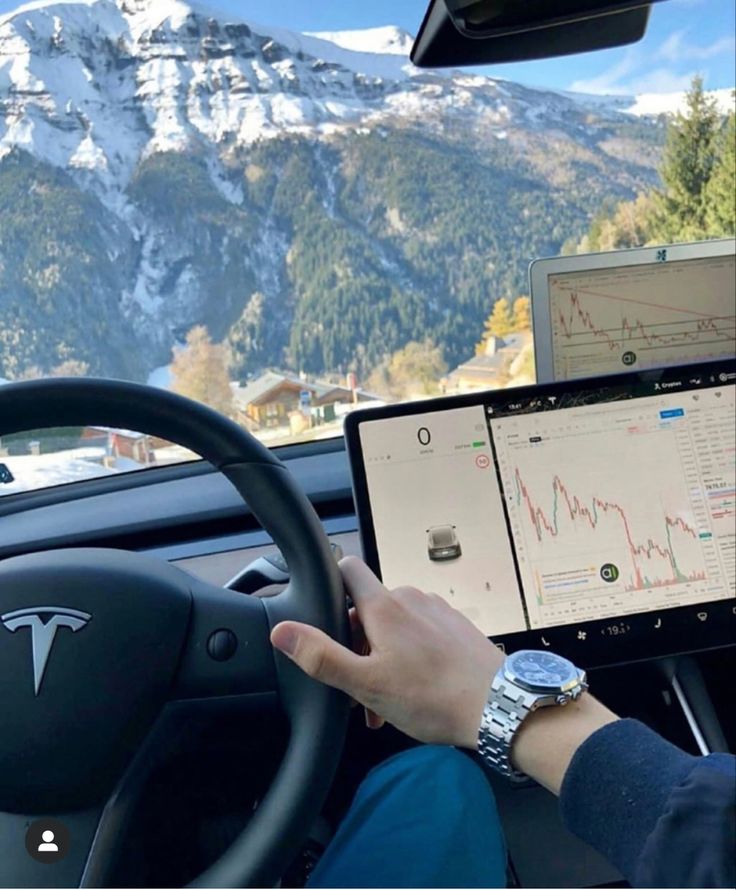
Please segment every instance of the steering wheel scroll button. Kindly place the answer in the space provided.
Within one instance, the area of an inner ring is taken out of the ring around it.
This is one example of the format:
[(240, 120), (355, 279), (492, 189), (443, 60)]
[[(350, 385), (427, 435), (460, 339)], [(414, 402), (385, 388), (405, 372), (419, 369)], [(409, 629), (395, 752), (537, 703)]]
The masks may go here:
[(213, 632), (210, 636), (207, 642), (207, 652), (212, 659), (219, 662), (227, 661), (234, 656), (238, 646), (238, 640), (235, 634), (231, 630), (225, 629), (220, 629)]
[(60, 820), (48, 818), (36, 820), (29, 825), (25, 838), (25, 845), (28, 853), (35, 861), (47, 864), (52, 864), (60, 861), (67, 855), (70, 845), (70, 834), (68, 829)]

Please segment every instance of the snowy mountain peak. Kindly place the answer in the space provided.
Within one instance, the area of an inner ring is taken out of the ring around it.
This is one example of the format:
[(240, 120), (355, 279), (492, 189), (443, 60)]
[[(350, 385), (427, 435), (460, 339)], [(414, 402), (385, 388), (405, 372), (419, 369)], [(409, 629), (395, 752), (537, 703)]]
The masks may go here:
[(343, 48), (362, 53), (370, 53), (401, 56), (408, 60), (413, 45), (414, 39), (408, 32), (395, 26), (384, 26), (380, 27), (345, 31), (325, 32), (307, 32), (312, 36), (332, 43)]
[(433, 118), (455, 108), (464, 114), (475, 104), (481, 120), (494, 127), (502, 126), (508, 111), (493, 82), (479, 78), (480, 88), (466, 79), (417, 71), (407, 59), (412, 37), (394, 26), (318, 37), (216, 15), (204, 6), (182, 0), (55, 0), (27, 4), (0, 19), (0, 157), (18, 147), (55, 166), (94, 175), (105, 204), (118, 208), (119, 198), (141, 160), (156, 152), (187, 150), (195, 146), (213, 156), (215, 166), (240, 147), (287, 133), (327, 137), (341, 129), (376, 125), (389, 118)]
[[(476, 341), (491, 293), (520, 293), (529, 257), (553, 253), (611, 198), (628, 198), (653, 182), (663, 130), (660, 120), (633, 121), (622, 106), (462, 72), (418, 70), (409, 61), (410, 36), (396, 27), (305, 35), (227, 16), (183, 0), (54, 0), (30, 3), (0, 18), (0, 185), (8, 208), (0, 227), (0, 376), (16, 378), (28, 367), (52, 368), (72, 357), (89, 363), (94, 373), (134, 376), (170, 361), (171, 350), (195, 324), (206, 324), (217, 342), (231, 335), (242, 373), (285, 364), (315, 372), (343, 368), (357, 356), (363, 373), (406, 342), (436, 335), (457, 362)], [(346, 296), (367, 317), (366, 325), (347, 323)]]
[[(41, 160), (89, 178), (107, 206), (124, 215), (126, 187), (140, 162), (156, 152), (197, 150), (215, 171), (246, 146), (287, 133), (323, 139), (358, 128), (370, 129), (399, 120), (405, 125), (415, 122), (444, 135), (456, 132), (481, 144), (497, 139), (523, 142), (525, 132), (568, 128), (570, 133), (580, 133), (592, 111), (600, 118), (615, 120), (635, 104), (635, 100), (583, 97), (535, 89), (470, 73), (421, 71), (410, 64), (411, 35), (395, 26), (305, 35), (219, 15), (201, 4), (177, 0), (52, 0), (29, 3), (0, 18), (0, 158), (19, 147)], [(213, 171), (213, 177), (227, 199), (237, 201), (237, 194)]]

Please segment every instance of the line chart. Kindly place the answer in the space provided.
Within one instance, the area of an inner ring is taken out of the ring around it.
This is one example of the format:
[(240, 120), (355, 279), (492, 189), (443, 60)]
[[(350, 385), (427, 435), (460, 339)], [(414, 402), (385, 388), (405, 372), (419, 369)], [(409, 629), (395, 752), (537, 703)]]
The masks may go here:
[[(629, 518), (620, 504), (593, 495), (587, 505), (576, 495), (572, 495), (559, 476), (555, 475), (552, 480), (552, 507), (549, 517), (533, 499), (517, 467), (514, 474), (517, 504), (524, 507), (541, 545), (546, 534), (555, 539), (560, 535), (560, 512), (561, 506), (572, 521), (581, 521), (594, 531), (599, 527), (602, 517), (609, 515), (618, 518), (630, 558), (634, 581), (625, 585), (626, 592), (630, 592), (668, 586), (705, 579), (706, 575), (702, 568), (686, 573), (679, 567), (673, 542), (673, 533), (679, 532), (693, 541), (698, 541), (698, 532), (679, 516), (663, 515), (663, 529), (666, 543), (655, 541), (651, 536), (637, 543), (634, 539)], [(662, 577), (653, 576), (652, 571), (661, 571), (662, 564), (668, 567), (668, 572)]]
[[(636, 316), (630, 318), (622, 312), (620, 324), (614, 327), (597, 327), (592, 313), (584, 305), (584, 296), (620, 299), (611, 295), (582, 291), (569, 291), (569, 304), (559, 309), (557, 318), (562, 336), (570, 342), (570, 348), (579, 349), (597, 345), (597, 341), (603, 342), (610, 351), (619, 352), (628, 345), (640, 349), (660, 349), (675, 345), (695, 344), (699, 346), (736, 343), (736, 314), (703, 317), (702, 313), (691, 313), (694, 318), (674, 321), (646, 323)], [(659, 307), (666, 311), (669, 307)]]
[(685, 605), (734, 595), (734, 515), (736, 496), (728, 430), (733, 428), (733, 395), (715, 388), (686, 401), (675, 392), (638, 399), (499, 418), (491, 423), (504, 499), (530, 626), (536, 628)]
[(716, 261), (697, 260), (647, 266), (579, 272), (549, 277), (550, 314), (555, 379), (568, 379), (600, 373), (615, 373), (624, 370), (727, 357), (736, 353), (736, 262), (730, 257)]

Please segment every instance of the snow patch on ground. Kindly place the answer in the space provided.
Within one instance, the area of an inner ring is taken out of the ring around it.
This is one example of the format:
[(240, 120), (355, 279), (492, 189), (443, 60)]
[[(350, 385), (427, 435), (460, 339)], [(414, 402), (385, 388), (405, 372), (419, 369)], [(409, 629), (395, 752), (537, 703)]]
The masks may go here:
[(117, 469), (104, 467), (101, 462), (105, 456), (105, 448), (86, 447), (43, 455), (6, 456), (0, 460), (7, 466), (14, 478), (14, 482), (0, 485), (0, 496), (55, 486), (114, 474)]

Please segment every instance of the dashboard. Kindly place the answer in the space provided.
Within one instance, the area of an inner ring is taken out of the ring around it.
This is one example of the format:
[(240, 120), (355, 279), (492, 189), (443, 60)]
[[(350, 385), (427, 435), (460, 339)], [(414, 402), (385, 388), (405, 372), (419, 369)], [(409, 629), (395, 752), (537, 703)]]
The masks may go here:
[[(260, 528), (248, 507), (225, 477), (203, 461), (185, 466), (155, 469), (16, 496), (0, 501), (0, 559), (42, 549), (78, 546), (109, 546), (149, 552), (168, 560), (224, 553), (271, 543), (269, 538)], [(353, 514), (349, 468), (342, 440), (332, 440), (313, 446), (280, 449), (276, 452), (327, 525), (328, 532), (357, 529)]]
[[(190, 466), (159, 469), (20, 496), (0, 506), (0, 558), (54, 547), (109, 546), (146, 552), (171, 562), (212, 583), (224, 585), (257, 557), (272, 551), (274, 545), (224, 477), (202, 462)], [(595, 693), (619, 714), (643, 719), (676, 744), (693, 753), (727, 749), (718, 721), (714, 720), (710, 694), (731, 738), (729, 681), (733, 673), (732, 648), (698, 655), (706, 679), (695, 677), (694, 689), (687, 682), (687, 657), (677, 660), (677, 681), (667, 679), (669, 660), (655, 660), (661, 648), (653, 634), (632, 646), (639, 631), (626, 619), (601, 619), (599, 627), (608, 637), (608, 661), (619, 666), (595, 670)], [(613, 885), (622, 878), (602, 857), (564, 829), (554, 799), (541, 787), (510, 788), (498, 781), (494, 788), (517, 878), (522, 886), (556, 887)], [(349, 555), (363, 552), (353, 500), (349, 460), (342, 440), (277, 452), (317, 510), (326, 533)], [(278, 747), (261, 724), (245, 746), (239, 731), (224, 718), (206, 737), (230, 746), (211, 749), (195, 738), (185, 767), (194, 775), (202, 774), (196, 805), (208, 794), (216, 796), (220, 807), (232, 783), (233, 770), (247, 767), (260, 777), (267, 770), (266, 761)], [(346, 754), (340, 793), (349, 799), (347, 788), (380, 759), (393, 754), (407, 743), (388, 728), (379, 734), (366, 730), (356, 709)], [(555, 635), (579, 648), (580, 663), (590, 664), (585, 641), (576, 640), (578, 625), (562, 624), (538, 635), (556, 647)], [(683, 636), (692, 648), (701, 648), (698, 635), (707, 634), (716, 617), (711, 611), (705, 623), (689, 614)], [(175, 797), (186, 826), (202, 818), (197, 807), (188, 808)], [(180, 773), (173, 770), (170, 785), (162, 781), (161, 788), (175, 796), (181, 792)], [(222, 764), (222, 783), (205, 770), (205, 764)], [(455, 531), (464, 558), (468, 551), (468, 540), (459, 526)], [(161, 817), (171, 820), (170, 800), (163, 791)], [(141, 821), (141, 838), (150, 836), (149, 826), (162, 823)], [(634, 657), (646, 659), (647, 665), (621, 665)], [(676, 608), (663, 614), (668, 621), (680, 621)], [(160, 880), (172, 882), (169, 860)], [(420, 537), (426, 554), (429, 542), (426, 526)], [(178, 856), (180, 838), (177, 834), (172, 856)], [(435, 524), (448, 525), (444, 515)], [(657, 612), (648, 616), (656, 624)], [(428, 402), (416, 407), (426, 411)]]
[[(630, 590), (632, 577), (604, 581), (599, 572), (608, 562), (621, 569), (626, 557), (607, 549), (586, 567), (574, 564), (562, 586), (543, 556), (540, 535), (549, 539), (543, 553), (565, 562), (577, 552), (580, 535), (587, 535), (593, 547), (600, 528), (586, 528), (582, 514), (578, 538), (549, 531), (555, 501), (601, 493), (586, 489), (584, 461), (595, 461), (615, 408), (603, 405), (603, 413), (587, 413), (583, 383), (575, 381), (565, 406), (572, 423), (561, 424), (561, 411), (526, 412), (519, 407), (524, 390), (508, 391), (493, 423), (494, 437), (477, 395), (459, 398), (446, 441), (435, 439), (415, 469), (401, 473), (421, 488), (422, 520), (399, 523), (412, 531), (418, 558), (404, 574), (392, 570), (392, 561), (405, 560), (408, 549), (404, 541), (392, 557), (390, 540), (381, 559), (353, 505), (349, 459), (340, 440), (278, 453), (316, 508), (326, 532), (348, 553), (362, 554), (389, 584), (408, 583), (443, 592), (487, 633), (510, 648), (526, 645), (559, 649), (589, 667), (730, 644), (733, 640), (733, 591), (726, 591), (724, 579), (733, 576), (734, 552), (732, 539), (733, 477), (719, 470), (723, 456), (714, 445), (716, 429), (729, 430), (722, 397), (703, 423), (696, 419), (701, 408), (681, 416), (681, 393), (650, 391), (638, 405), (657, 404), (655, 415), (638, 419), (638, 434), (617, 432), (621, 445), (610, 442), (616, 461), (629, 457), (618, 503), (627, 515), (642, 483), (659, 487), (676, 476), (667, 469), (676, 460), (686, 479), (671, 491), (676, 512), (692, 482), (709, 487), (707, 499), (687, 507), (693, 521), (708, 510), (714, 537), (696, 541), (680, 526), (669, 528), (685, 580), (681, 584), (649, 585), (646, 590)], [(143, 551), (177, 563), (215, 583), (224, 584), (252, 560), (274, 546), (225, 478), (203, 463), (191, 466), (149, 471), (124, 479), (98, 480), (18, 499), (15, 512), (0, 515), (0, 558), (51, 547), (110, 546)], [(435, 492), (458, 472), (456, 465), (466, 452), (473, 454), (471, 467), (457, 492), (478, 491), (479, 477), (493, 496), (463, 498), (425, 515), (427, 486), (420, 475), (432, 467)], [(405, 414), (412, 430), (412, 448), (424, 448), (416, 437), (418, 414), (434, 415), (446, 400), (385, 409), (386, 415)], [(571, 449), (581, 456), (560, 477), (554, 490), (536, 462), (541, 448), (555, 465)], [(647, 542), (658, 517), (638, 516), (637, 536)], [(429, 558), (430, 539), (440, 543), (447, 537), (461, 555), (437, 552)], [(478, 546), (490, 541), (498, 560), (490, 566), (477, 558)], [(518, 485), (517, 500), (499, 505), (499, 492)], [(460, 582), (443, 586), (437, 578), (447, 576), (462, 565)], [(570, 597), (571, 589), (597, 586), (589, 598)], [(529, 424), (539, 424), (543, 442), (531, 443)], [(526, 520), (530, 503), (538, 511), (536, 525)], [(376, 461), (375, 472), (389, 474), (389, 462)], [(538, 598), (523, 594), (538, 581), (541, 585)], [(475, 461), (493, 463), (494, 473), (476, 467)], [(509, 558), (510, 521), (516, 550)], [(653, 559), (652, 568), (666, 569), (666, 561)], [(649, 452), (646, 439), (658, 442)], [(402, 510), (413, 499), (401, 498)], [(360, 494), (360, 468), (355, 477)], [(380, 434), (375, 444), (380, 458)], [(620, 519), (617, 548), (621, 547)]]

